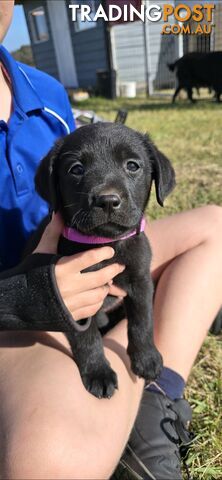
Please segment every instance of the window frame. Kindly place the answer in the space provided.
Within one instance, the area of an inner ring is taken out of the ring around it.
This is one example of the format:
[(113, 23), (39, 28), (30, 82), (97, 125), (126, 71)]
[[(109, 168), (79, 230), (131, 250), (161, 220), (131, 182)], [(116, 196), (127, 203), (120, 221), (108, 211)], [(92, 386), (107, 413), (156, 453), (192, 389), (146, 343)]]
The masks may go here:
[[(79, 33), (87, 31), (97, 27), (97, 22), (81, 21), (80, 16), (80, 11), (78, 14), (78, 8), (76, 17), (77, 19), (75, 23), (74, 21), (74, 29), (75, 33)], [(91, 8), (92, 12), (92, 16), (94, 16), (96, 12), (96, 3), (98, 3), (94, 0), (86, 0), (86, 2), (84, 2), (85, 5), (89, 5)], [(77, 2), (76, 0), (73, 0), (69, 3), (73, 5), (77, 4)], [(80, 5), (82, 4), (79, 1)], [(82, 24), (82, 28), (81, 26)], [(83, 26), (84, 24), (84, 28)]]
[[(47, 22), (46, 15), (46, 10), (43, 4), (33, 9), (28, 12), (29, 20), (31, 35), (32, 40), (34, 44), (38, 44), (48, 42), (50, 38), (50, 34)], [(47, 31), (47, 38), (43, 39), (38, 39), (37, 36), (38, 32), (37, 31), (37, 23), (35, 26), (33, 16), (33, 12), (39, 11), (42, 10), (43, 10), (45, 16), (45, 20)]]

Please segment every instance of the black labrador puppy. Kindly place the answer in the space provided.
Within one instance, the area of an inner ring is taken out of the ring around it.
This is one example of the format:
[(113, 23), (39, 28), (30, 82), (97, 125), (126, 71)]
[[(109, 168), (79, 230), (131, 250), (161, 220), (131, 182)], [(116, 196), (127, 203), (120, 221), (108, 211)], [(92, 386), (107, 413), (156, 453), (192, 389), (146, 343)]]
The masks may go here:
[[(174, 171), (168, 159), (156, 148), (147, 135), (143, 135), (121, 124), (98, 123), (82, 127), (59, 141), (42, 161), (36, 175), (36, 190), (51, 206), (53, 210), (61, 212), (66, 228), (59, 244), (59, 253), (66, 255), (82, 252), (90, 248), (100, 247), (105, 244), (111, 245), (115, 250), (115, 255), (111, 260), (103, 262), (92, 269), (96, 270), (110, 263), (115, 262), (126, 265), (125, 271), (115, 278), (115, 284), (128, 292), (123, 302), (128, 320), (128, 352), (131, 362), (132, 371), (137, 375), (147, 380), (155, 379), (160, 372), (162, 359), (153, 342), (153, 332), (152, 309), (153, 287), (150, 272), (151, 250), (147, 238), (143, 232), (144, 226), (143, 216), (149, 197), (152, 183), (154, 180), (157, 199), (160, 205), (175, 185)], [(78, 366), (83, 382), (87, 390), (97, 397), (111, 397), (117, 385), (117, 378), (104, 355), (101, 335), (94, 318), (79, 323), (79, 328), (75, 328), (67, 333), (75, 361)]]

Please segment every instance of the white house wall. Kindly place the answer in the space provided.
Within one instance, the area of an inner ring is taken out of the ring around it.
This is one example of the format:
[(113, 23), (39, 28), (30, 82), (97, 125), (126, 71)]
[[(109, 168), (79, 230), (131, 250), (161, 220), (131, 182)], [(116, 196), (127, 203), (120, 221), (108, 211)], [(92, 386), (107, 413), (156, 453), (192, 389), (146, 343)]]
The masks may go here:
[[(140, 21), (112, 26), (112, 45), (114, 61), (114, 65), (116, 68), (119, 82), (132, 81), (136, 81), (138, 88), (145, 86), (145, 64), (144, 57), (145, 53), (144, 46), (144, 24)], [(173, 62), (178, 56), (178, 36), (174, 35), (161, 35), (163, 21), (157, 22), (146, 22), (146, 28), (148, 55), (149, 77), (149, 90), (151, 93), (156, 89), (163, 88), (174, 85), (174, 76), (169, 71), (167, 67), (167, 62)]]
[(145, 75), (144, 54), (143, 29), (142, 22), (139, 22), (116, 25), (112, 27), (112, 36), (113, 38), (112, 43), (113, 47), (114, 66), (116, 67), (118, 75), (118, 81), (122, 82), (127, 81), (135, 81), (144, 83)]
[(147, 35), (147, 40), (149, 47), (148, 56), (149, 54), (150, 76), (150, 91), (157, 89), (157, 90), (174, 86), (175, 82), (175, 77), (169, 70), (167, 66), (168, 63), (171, 63), (178, 58), (178, 53), (179, 37), (175, 35), (162, 35), (161, 32), (164, 24), (163, 20), (159, 22), (155, 23), (148, 22), (146, 27)]

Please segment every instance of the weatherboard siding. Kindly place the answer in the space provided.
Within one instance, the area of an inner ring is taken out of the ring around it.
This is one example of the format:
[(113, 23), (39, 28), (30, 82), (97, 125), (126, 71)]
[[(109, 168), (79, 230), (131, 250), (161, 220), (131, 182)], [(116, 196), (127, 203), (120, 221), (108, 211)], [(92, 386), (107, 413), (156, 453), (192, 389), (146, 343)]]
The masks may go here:
[[(49, 19), (48, 11), (46, 2), (35, 0), (26, 2), (24, 2), (23, 6), (28, 28), (29, 33), (30, 37), (34, 60), (36, 67), (45, 72), (53, 76), (59, 80), (59, 76), (56, 58), (54, 46), (52, 38), (51, 29)], [(30, 27), (29, 12), (34, 9), (39, 7), (44, 6), (46, 14), (46, 20), (49, 33), (49, 40), (42, 42), (38, 43), (34, 43), (32, 36), (32, 32)]]
[[(140, 21), (118, 25), (113, 26), (113, 48), (116, 68), (118, 72), (118, 82), (132, 81), (136, 81), (138, 87), (145, 85), (145, 64), (144, 59), (145, 55), (144, 38), (144, 24)], [(178, 42), (177, 37), (172, 35), (166, 36), (161, 35), (163, 21), (155, 22), (146, 22), (146, 29), (148, 56), (149, 84), (150, 91), (161, 88), (169, 87), (174, 85), (174, 77), (169, 71), (166, 64), (176, 59), (178, 55)]]
[[(107, 70), (108, 66), (105, 36), (105, 26), (103, 21), (99, 20), (98, 21), (95, 28), (81, 31), (76, 31), (75, 24), (72, 20), (71, 11), (67, 5), (70, 27), (71, 37), (75, 58), (78, 81), (80, 87), (87, 88), (95, 87), (97, 82), (97, 76), (96, 74), (97, 70)], [(87, 1), (84, 2), (86, 5)]]

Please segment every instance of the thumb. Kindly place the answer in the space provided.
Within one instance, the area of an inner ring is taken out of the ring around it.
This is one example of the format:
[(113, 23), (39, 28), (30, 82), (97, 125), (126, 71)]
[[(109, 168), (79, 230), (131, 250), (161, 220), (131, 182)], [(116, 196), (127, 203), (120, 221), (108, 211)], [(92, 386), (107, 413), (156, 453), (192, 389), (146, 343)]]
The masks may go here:
[(33, 253), (57, 253), (57, 251), (58, 241), (63, 229), (64, 225), (61, 217), (59, 213), (53, 213), (52, 218), (50, 222), (45, 229), (40, 241)]

